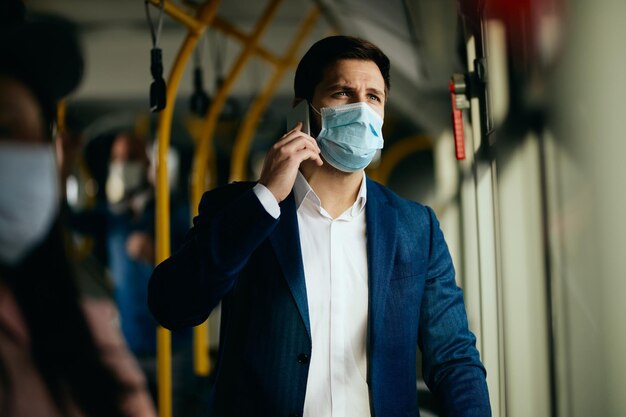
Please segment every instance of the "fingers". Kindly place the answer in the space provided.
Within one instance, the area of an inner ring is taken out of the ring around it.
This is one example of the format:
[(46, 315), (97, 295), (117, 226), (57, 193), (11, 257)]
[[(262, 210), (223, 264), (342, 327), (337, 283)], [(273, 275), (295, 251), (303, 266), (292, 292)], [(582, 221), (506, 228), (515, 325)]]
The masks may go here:
[(323, 164), (323, 160), (322, 160), (320, 155), (319, 152), (313, 160), (317, 165), (318, 166), (322, 166)]
[(301, 132), (302, 123), (300, 121), (296, 126), (296, 127), (288, 132), (277, 142), (273, 146), (271, 152), (278, 156), (281, 160), (281, 156), (285, 158), (290, 158), (290, 156), (294, 156), (298, 165), (304, 160), (311, 159), (319, 166), (324, 165), (319, 155), (321, 151), (316, 140), (306, 133)]
[(294, 141), (298, 138), (307, 138), (313, 147), (319, 149), (316, 140), (309, 135), (301, 131), (302, 124), (300, 121), (296, 126), (296, 127), (283, 135), (274, 145), (275, 149), (279, 148), (290, 142)]
[(288, 195), (292, 188), (300, 165), (304, 160), (313, 160), (319, 167), (323, 164), (320, 154), (320, 149), (315, 139), (305, 133), (301, 132), (302, 123), (298, 123), (295, 128), (286, 133), (279, 141), (274, 144), (267, 154), (259, 180), (260, 183), (264, 185), (269, 189), (279, 202), (283, 200)]
[(282, 146), (277, 149), (280, 153), (284, 155), (299, 151), (305, 149), (309, 149), (319, 154), (320, 150), (316, 142), (308, 138), (303, 137), (299, 137), (289, 142)]
[(307, 160), (312, 160), (316, 161), (317, 160), (321, 161), (319, 154), (319, 152), (312, 150), (308, 148), (303, 148), (293, 153), (294, 158), (297, 162), (298, 167), (302, 161)]
[(301, 122), (297, 122), (299, 123), (292, 129), (287, 132), (277, 141), (275, 145), (277, 145), (283, 142), (285, 142), (294, 137), (294, 134), (297, 134), (297, 132), (301, 132), (302, 124)]
[(301, 131), (302, 127), (303, 127), (303, 123), (301, 122), (299, 122), (291, 129), (292, 130), (286, 133), (288, 134), (295, 131)]
[(271, 152), (284, 155), (304, 149), (309, 149), (319, 153), (320, 149), (315, 139), (305, 134), (296, 134), (298, 135), (288, 137), (276, 143), (272, 148)]

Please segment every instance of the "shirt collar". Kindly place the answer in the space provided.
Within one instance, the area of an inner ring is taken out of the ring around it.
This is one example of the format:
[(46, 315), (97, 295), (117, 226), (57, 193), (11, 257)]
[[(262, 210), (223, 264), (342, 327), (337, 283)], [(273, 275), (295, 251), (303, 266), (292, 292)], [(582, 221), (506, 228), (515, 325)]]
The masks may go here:
[[(300, 171), (298, 171), (293, 190), (297, 211), (305, 200), (305, 199), (309, 199), (316, 207), (321, 208), (321, 201)], [(366, 176), (363, 171), (363, 176), (356, 200), (350, 210), (352, 217), (356, 216), (365, 206), (367, 197)]]
[(296, 179), (293, 187), (296, 209), (298, 210), (306, 198), (311, 194), (314, 199), (314, 201), (317, 200), (317, 205), (321, 205), (319, 199), (316, 195), (300, 171), (298, 171)]

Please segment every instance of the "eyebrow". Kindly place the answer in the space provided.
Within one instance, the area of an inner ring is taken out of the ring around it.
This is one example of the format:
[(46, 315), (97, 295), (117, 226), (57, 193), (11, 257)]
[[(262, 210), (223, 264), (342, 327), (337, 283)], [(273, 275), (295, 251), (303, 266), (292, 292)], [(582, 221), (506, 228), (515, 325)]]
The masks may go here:
[[(356, 88), (344, 83), (336, 83), (329, 86), (328, 86), (326, 90), (330, 91), (331, 90), (339, 89), (351, 91), (355, 91), (357, 89)], [(385, 93), (379, 89), (375, 88), (368, 87), (366, 90), (368, 92), (373, 93), (382, 97), (385, 97)]]

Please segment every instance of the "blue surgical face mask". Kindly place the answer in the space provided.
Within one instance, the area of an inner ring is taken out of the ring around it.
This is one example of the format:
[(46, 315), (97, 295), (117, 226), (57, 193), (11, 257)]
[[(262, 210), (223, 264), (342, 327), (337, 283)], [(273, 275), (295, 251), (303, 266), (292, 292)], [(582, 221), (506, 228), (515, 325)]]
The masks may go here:
[(373, 159), (378, 149), (382, 149), (384, 143), (382, 133), (383, 118), (365, 102), (359, 102), (335, 107), (326, 107), (321, 109), (321, 131), (317, 137), (317, 141), (320, 148), (322, 157), (331, 165), (337, 169), (346, 172), (353, 172), (364, 169)]
[(144, 183), (146, 167), (141, 161), (112, 161), (109, 166), (109, 174), (106, 181), (105, 188), (107, 199), (112, 205), (120, 202), (132, 192), (138, 190)]
[(0, 143), (0, 213), (0, 262), (10, 265), (16, 265), (27, 253), (31, 249), (45, 237), (58, 213), (59, 207), (59, 188), (56, 164), (53, 147), (49, 145), (26, 145), (13, 142)]

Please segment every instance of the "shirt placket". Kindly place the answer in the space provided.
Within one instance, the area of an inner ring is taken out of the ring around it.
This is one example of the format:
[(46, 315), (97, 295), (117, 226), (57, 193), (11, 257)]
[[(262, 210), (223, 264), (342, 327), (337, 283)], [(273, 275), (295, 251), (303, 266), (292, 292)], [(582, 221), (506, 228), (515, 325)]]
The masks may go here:
[(331, 344), (330, 348), (331, 360), (332, 408), (332, 416), (341, 416), (345, 415), (346, 388), (345, 384), (346, 370), (346, 359), (345, 355), (346, 349), (346, 337), (345, 326), (346, 314), (345, 273), (343, 266), (345, 264), (339, 255), (341, 251), (339, 247), (341, 243), (341, 220), (333, 220), (330, 226), (330, 250), (331, 257), (330, 261), (331, 281)]

